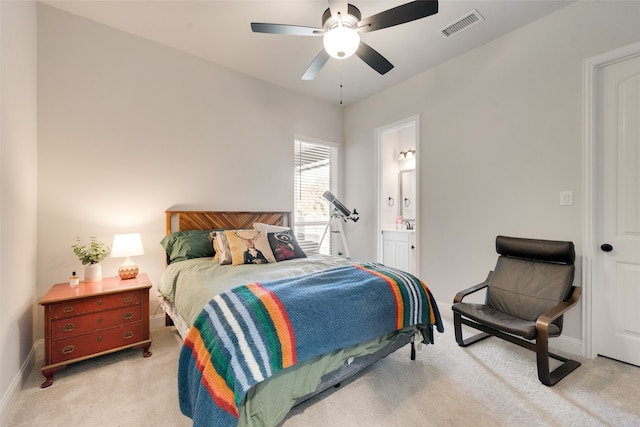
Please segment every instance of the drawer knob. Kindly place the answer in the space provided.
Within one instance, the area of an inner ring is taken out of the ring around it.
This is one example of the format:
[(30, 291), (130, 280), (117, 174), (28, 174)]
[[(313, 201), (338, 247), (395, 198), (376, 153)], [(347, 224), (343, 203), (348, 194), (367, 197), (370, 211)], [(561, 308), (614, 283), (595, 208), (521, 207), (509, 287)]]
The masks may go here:
[(100, 317), (97, 319), (97, 323), (102, 323), (103, 319), (104, 318)]
[(121, 317), (125, 320), (128, 320), (132, 318), (133, 318), (133, 313), (131, 312), (127, 312)]
[(130, 297), (125, 297), (124, 299), (124, 303), (129, 303), (133, 301), (133, 297), (132, 297), (128, 296)]
[(103, 338), (102, 336), (98, 336), (97, 339), (98, 342), (102, 342)]
[(124, 339), (129, 339), (133, 338), (134, 334), (132, 331), (128, 331), (124, 333), (123, 336)]
[(75, 326), (73, 323), (67, 323), (69, 324), (65, 324), (62, 329), (64, 333), (65, 332), (70, 332), (74, 330)]
[(100, 307), (103, 303), (103, 300), (98, 300), (98, 304)]
[(76, 348), (72, 345), (67, 345), (62, 349), (62, 353), (64, 354), (68, 354), (72, 353), (75, 349)]
[(67, 313), (69, 313), (73, 311), (74, 309), (74, 307), (72, 306), (68, 306), (64, 308), (64, 312)]

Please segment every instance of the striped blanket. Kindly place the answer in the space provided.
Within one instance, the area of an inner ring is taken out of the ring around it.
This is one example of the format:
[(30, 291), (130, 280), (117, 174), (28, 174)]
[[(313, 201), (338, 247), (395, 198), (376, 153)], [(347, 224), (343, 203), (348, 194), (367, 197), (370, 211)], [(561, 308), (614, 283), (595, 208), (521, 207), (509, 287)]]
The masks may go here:
[[(178, 375), (180, 407), (183, 413), (194, 420), (194, 425), (212, 425), (229, 426), (237, 424), (242, 399), (251, 387), (283, 369), (318, 355), (363, 342), (412, 325), (430, 325), (427, 329), (431, 331), (434, 324), (441, 333), (443, 328), (437, 306), (429, 290), (420, 280), (409, 274), (376, 263), (339, 267), (298, 277), (237, 287), (214, 297), (201, 313), (190, 330), (181, 350)], [(429, 333), (425, 339), (432, 342), (433, 334)]]

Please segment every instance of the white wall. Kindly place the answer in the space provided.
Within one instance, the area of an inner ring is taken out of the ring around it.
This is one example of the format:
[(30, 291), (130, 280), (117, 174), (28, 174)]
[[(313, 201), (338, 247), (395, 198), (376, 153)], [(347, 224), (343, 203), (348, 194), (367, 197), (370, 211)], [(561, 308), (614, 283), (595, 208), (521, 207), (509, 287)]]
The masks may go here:
[[(380, 224), (382, 229), (395, 229), (397, 217), (403, 213), (403, 202), (400, 196), (400, 172), (406, 170), (415, 169), (415, 159), (408, 159), (398, 160), (398, 156), (401, 151), (405, 151), (416, 148), (415, 139), (415, 133), (416, 131), (414, 126), (405, 126), (398, 129), (387, 131), (381, 134), (380, 143), (380, 155), (381, 181), (380, 207), (379, 211), (380, 217)], [(389, 205), (389, 197), (393, 198), (393, 206)]]
[(0, 100), (1, 104), (0, 123), (0, 352), (0, 425), (4, 422), (15, 396), (21, 385), (22, 376), (29, 373), (28, 361), (33, 361), (34, 317), (36, 294), (37, 184), (37, 73), (37, 35), (36, 4), (32, 1), (0, 1)]
[[(375, 128), (416, 114), (420, 115), (420, 149), (418, 155), (420, 174), (419, 260), (421, 276), (439, 301), (450, 304), (456, 292), (483, 280), (495, 264), (494, 238), (499, 234), (527, 237), (573, 240), (579, 257), (581, 250), (581, 215), (582, 61), (591, 56), (640, 39), (640, 2), (604, 2), (581, 1), (345, 109), (345, 201), (359, 208), (361, 221), (347, 231), (353, 258), (374, 259), (375, 197), (371, 192), (361, 191), (375, 181)], [(579, 340), (581, 336), (580, 309), (573, 309), (565, 318), (565, 335)], [(574, 206), (559, 206), (559, 192), (571, 189), (574, 193)], [(471, 31), (455, 37), (473, 37)], [(489, 19), (480, 25), (491, 25)]]
[[(400, 150), (401, 152), (399, 135), (399, 131), (391, 131), (382, 135), (381, 140), (380, 154), (381, 180), (381, 192), (380, 197), (382, 205), (380, 211), (380, 222), (382, 229), (393, 229), (398, 215), (400, 215), (399, 188), (398, 176), (400, 168), (400, 161), (396, 159)], [(393, 206), (389, 206), (389, 197), (393, 198)], [(356, 227), (355, 223), (351, 228)]]
[[(85, 239), (92, 235), (110, 244), (115, 233), (136, 231), (142, 234), (146, 255), (134, 259), (156, 284), (164, 266), (164, 255), (159, 243), (165, 232), (164, 210), (176, 204), (221, 210), (293, 210), (293, 134), (342, 143), (342, 112), (340, 107), (311, 100), (186, 54), (44, 5), (39, 4), (38, 105), (39, 137), (38, 296), (42, 296), (52, 284), (66, 281), (73, 270), (83, 272), (70, 247), (77, 236)], [(108, 259), (103, 264), (103, 275), (115, 275), (122, 259)], [(37, 337), (42, 337), (42, 310), (39, 309)], [(156, 298), (152, 298), (151, 312), (158, 315)]]

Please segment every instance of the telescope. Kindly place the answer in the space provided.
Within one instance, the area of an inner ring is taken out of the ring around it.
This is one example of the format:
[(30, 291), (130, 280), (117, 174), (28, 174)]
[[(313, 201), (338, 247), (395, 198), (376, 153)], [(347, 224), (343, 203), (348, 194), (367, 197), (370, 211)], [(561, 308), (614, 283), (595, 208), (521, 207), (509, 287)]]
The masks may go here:
[(334, 205), (336, 211), (343, 217), (344, 221), (348, 219), (352, 220), (353, 222), (357, 222), (359, 219), (359, 215), (355, 208), (352, 213), (349, 209), (347, 209), (330, 191), (326, 191), (322, 194), (324, 198)]

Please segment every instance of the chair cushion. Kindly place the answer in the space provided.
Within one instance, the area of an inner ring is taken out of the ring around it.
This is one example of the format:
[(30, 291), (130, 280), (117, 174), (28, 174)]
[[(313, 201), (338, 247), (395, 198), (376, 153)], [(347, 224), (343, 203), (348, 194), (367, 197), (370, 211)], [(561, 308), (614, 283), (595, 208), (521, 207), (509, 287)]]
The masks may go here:
[[(466, 317), (495, 329), (525, 338), (530, 340), (535, 339), (537, 334), (536, 327), (536, 322), (519, 318), (497, 310), (490, 306), (478, 304), (460, 302), (452, 305), (452, 310)], [(560, 335), (561, 329), (556, 325), (552, 323), (549, 327), (548, 333), (550, 337)]]
[(496, 250), (498, 254), (507, 256), (548, 262), (552, 262), (568, 264), (574, 264), (575, 260), (575, 251), (573, 242), (567, 241), (562, 241), (535, 239), (521, 238), (502, 236), (497, 236), (496, 241)]
[(566, 299), (572, 285), (574, 272), (574, 266), (561, 264), (538, 262), (522, 259), (501, 256), (498, 260), (487, 290), (486, 299), (486, 304), (499, 311), (527, 320), (534, 321), (542, 314)]

